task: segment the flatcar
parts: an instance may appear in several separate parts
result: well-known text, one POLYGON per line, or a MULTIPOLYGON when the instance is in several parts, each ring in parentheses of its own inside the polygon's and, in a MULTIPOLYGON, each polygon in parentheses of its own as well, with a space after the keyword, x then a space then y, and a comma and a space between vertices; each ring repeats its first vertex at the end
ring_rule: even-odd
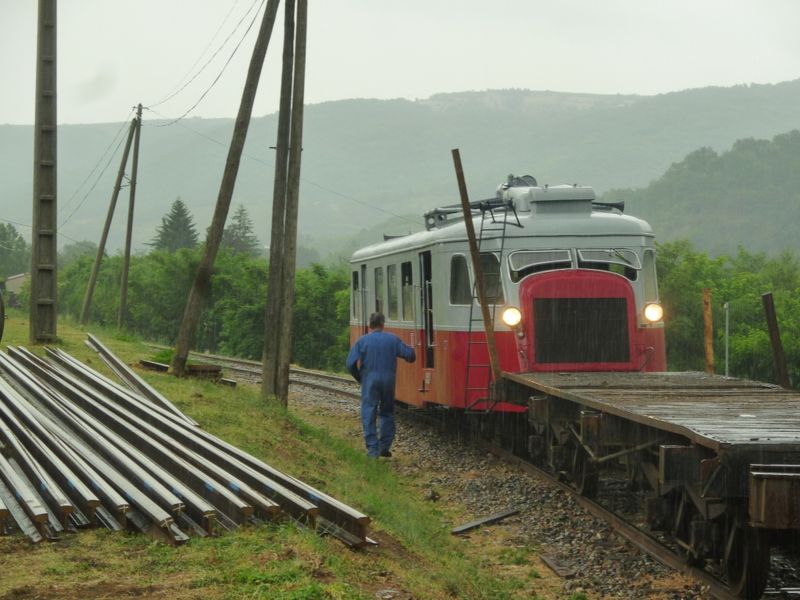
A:
MULTIPOLYGON (((480 266, 492 315, 500 368, 506 372, 619 371, 664 371, 666 366, 662 315, 656 279, 656 254, 652 230, 645 221, 623 214, 621 205, 599 204, 591 187, 573 185, 539 186, 533 176, 509 177, 491 199, 472 203, 472 217, 480 239, 480 266)), ((425 213, 425 230, 365 247, 351 257, 351 339, 365 334, 368 315, 375 310, 385 313, 387 329, 417 349, 417 363, 398 367, 397 399, 412 406, 438 405, 474 411, 521 412, 525 408, 505 401, 488 402, 487 390, 491 382, 488 354, 462 208, 449 206, 425 213)))
POLYGON ((418 350, 416 364, 399 364, 397 399, 409 406, 447 409, 444 414, 465 416, 514 451, 572 483, 578 493, 594 497, 610 479, 627 481, 633 497, 641 499, 649 531, 665 533, 685 561, 722 575, 733 594, 751 600, 760 598, 768 580, 773 546, 800 561, 800 394, 772 385, 703 373, 666 373, 663 314, 658 295, 654 235, 648 223, 624 214, 622 205, 597 202, 592 188, 574 185, 540 186, 532 176, 509 177, 492 198, 470 204, 486 307, 480 307, 462 208, 447 206, 425 213, 425 230, 365 247, 351 256, 351 340, 365 333, 369 313, 381 310, 386 316, 386 327, 418 350), (481 308, 489 308, 501 376, 494 379, 481 308))

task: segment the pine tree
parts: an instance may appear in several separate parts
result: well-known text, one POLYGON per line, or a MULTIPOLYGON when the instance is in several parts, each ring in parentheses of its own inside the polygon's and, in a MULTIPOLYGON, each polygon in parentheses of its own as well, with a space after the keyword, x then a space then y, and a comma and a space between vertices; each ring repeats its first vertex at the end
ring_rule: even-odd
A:
POLYGON ((260 251, 260 244, 258 239, 254 232, 254 225, 248 214, 247 210, 243 205, 239 205, 231 220, 230 225, 224 228, 222 239, 222 245, 227 248, 231 249, 235 252, 255 256, 259 255, 260 251))
POLYGON ((198 237, 192 216, 179 196, 173 203, 169 213, 162 218, 162 222, 156 231, 156 236, 147 244, 157 250, 166 250, 172 252, 182 248, 194 248, 198 242, 198 237))

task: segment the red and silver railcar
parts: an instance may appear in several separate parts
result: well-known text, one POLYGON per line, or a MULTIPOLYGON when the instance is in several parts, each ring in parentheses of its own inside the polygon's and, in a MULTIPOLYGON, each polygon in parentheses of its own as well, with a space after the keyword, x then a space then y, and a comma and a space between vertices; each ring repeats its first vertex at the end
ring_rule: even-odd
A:
MULTIPOLYGON (((494 324, 496 345, 502 372, 664 371, 666 367, 662 314, 657 287, 654 236, 647 222, 622 213, 621 206, 596 202, 593 188, 573 185, 539 186, 533 177, 511 178, 497 189, 496 198, 473 203, 472 219, 479 237, 480 265, 494 324)), ((488 405, 489 359, 462 210, 444 207, 425 213, 425 230, 358 249, 351 258, 351 341, 364 334, 370 312, 378 310, 386 315, 386 327, 416 349, 418 358, 416 364, 399 364, 397 394, 399 401, 416 406, 437 404, 463 409, 521 412, 526 408, 500 401, 488 405)))

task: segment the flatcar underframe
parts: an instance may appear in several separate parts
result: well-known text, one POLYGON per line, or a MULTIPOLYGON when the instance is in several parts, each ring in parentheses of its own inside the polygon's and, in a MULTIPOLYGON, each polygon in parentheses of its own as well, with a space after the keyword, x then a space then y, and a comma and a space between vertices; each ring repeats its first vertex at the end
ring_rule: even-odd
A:
POLYGON ((527 455, 536 463, 571 480, 578 492, 589 497, 597 495, 601 470, 624 472, 632 487, 648 490, 645 510, 649 529, 668 533, 687 562, 697 566, 708 565, 724 575, 732 592, 747 599, 760 599, 768 578, 770 545, 796 536, 800 527, 800 394, 767 384, 700 373, 505 373, 493 393, 509 401, 527 406, 527 425, 514 427, 514 450, 527 455))

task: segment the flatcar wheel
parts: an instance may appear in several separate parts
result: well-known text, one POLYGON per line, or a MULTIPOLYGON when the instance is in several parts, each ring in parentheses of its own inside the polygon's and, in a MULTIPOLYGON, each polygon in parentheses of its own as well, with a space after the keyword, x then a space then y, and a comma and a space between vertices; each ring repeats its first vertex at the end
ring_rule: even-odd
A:
POLYGON ((580 445, 576 445, 573 456, 572 467, 572 478, 576 491, 581 495, 590 498, 596 497, 598 491, 599 479, 598 469, 592 462, 588 454, 580 445))
POLYGON ((725 560, 725 570, 729 586, 732 592, 738 596, 747 600, 756 600, 761 597, 766 586, 770 562, 770 551, 768 538, 764 531, 740 524, 732 525, 728 541, 725 560))

